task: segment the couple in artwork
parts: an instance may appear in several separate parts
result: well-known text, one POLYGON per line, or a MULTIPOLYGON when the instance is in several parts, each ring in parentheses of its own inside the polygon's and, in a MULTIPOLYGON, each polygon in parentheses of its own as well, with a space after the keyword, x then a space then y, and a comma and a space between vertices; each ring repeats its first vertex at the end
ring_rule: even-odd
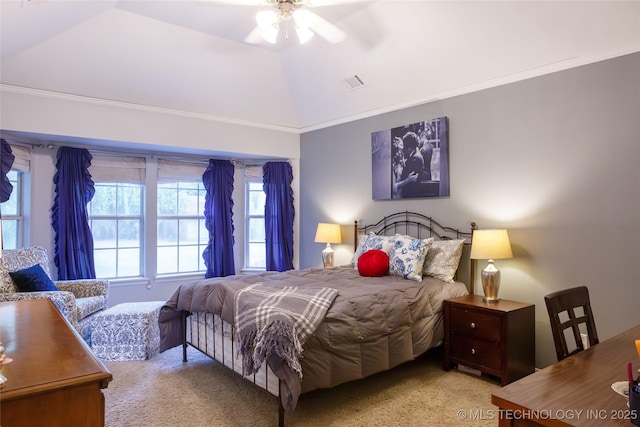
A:
POLYGON ((432 180, 431 167, 431 161, 433 153, 433 147, 426 134, 422 139, 416 132, 408 131, 402 137, 394 136, 392 144, 393 192, 393 198, 402 198, 423 197, 425 188, 424 183, 432 180))

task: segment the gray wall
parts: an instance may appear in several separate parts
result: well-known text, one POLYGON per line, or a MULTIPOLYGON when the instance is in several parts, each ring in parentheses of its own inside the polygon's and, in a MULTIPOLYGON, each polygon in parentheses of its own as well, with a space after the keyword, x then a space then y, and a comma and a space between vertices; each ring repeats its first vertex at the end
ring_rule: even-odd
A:
MULTIPOLYGON (((551 291, 579 285, 589 286, 599 334, 602 341, 640 322, 638 264, 640 257, 640 75, 640 54, 636 53, 491 89, 438 101, 301 135, 300 190, 300 268, 320 266, 321 244, 313 242, 317 222, 337 222, 343 225, 344 244, 335 246, 337 264, 348 263, 352 255, 353 220, 374 221, 386 214, 406 209, 426 213, 447 225, 464 228, 473 220, 482 228, 508 228, 515 258, 496 262, 502 273, 501 297, 536 304, 536 366, 543 367, 556 361, 543 295, 551 291), (449 117, 451 194, 449 198, 373 201, 371 197, 371 165, 370 140, 372 132, 441 116, 449 117)), ((482 294, 482 288, 476 278, 476 293, 482 294)))

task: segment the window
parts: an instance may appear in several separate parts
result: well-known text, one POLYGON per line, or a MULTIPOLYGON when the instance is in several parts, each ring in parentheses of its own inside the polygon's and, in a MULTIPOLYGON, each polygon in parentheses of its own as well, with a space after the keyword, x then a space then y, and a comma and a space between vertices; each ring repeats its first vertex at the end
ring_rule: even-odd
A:
POLYGON ((89 224, 92 231, 94 242, 94 253, 96 276, 100 278, 114 278, 137 277, 142 275, 141 262, 142 253, 141 248, 143 224, 142 208, 143 204, 143 188, 142 184, 120 183, 96 183, 94 196, 88 207, 89 213, 89 224))
POLYGON ((206 191, 202 182, 171 182, 158 184, 157 211, 157 275, 176 274, 206 271, 202 254, 208 242, 208 232, 205 226, 204 207, 206 191))
POLYGON ((245 247, 245 268, 250 269, 266 269, 265 221, 264 214, 266 196, 263 190, 263 185, 261 180, 259 181, 246 181, 246 211, 245 216, 246 220, 245 233, 246 238, 245 247))
POLYGON ((141 157, 94 155, 89 171, 95 182, 95 194, 88 207, 89 215, 89 225, 92 231, 94 242, 94 257, 96 276, 103 279, 120 278, 130 278, 143 276, 145 272, 143 267, 144 247, 144 187, 146 168, 146 159, 141 157))
POLYGON ((3 248, 8 249, 14 249, 22 247, 24 243, 23 235, 24 227, 24 208, 25 202, 23 198, 24 194, 23 187, 25 179, 30 171, 31 153, 28 148, 20 145, 9 144, 15 158, 14 159, 11 170, 6 174, 13 187, 9 200, 3 203, 0 208, 2 216, 2 240, 3 248))
POLYGON ((6 202, 2 203, 1 209, 2 215, 2 244, 4 249, 14 249, 22 247, 22 231, 23 227, 22 204, 21 195, 22 173, 15 170, 11 170, 6 174, 13 187, 10 197, 6 202))

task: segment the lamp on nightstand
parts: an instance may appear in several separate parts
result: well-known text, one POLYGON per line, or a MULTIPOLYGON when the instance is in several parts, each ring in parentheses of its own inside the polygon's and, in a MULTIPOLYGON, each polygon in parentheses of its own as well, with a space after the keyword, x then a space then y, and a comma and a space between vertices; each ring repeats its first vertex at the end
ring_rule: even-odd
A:
POLYGON ((472 244, 470 256, 471 259, 488 259, 488 266, 482 271, 481 276, 484 294, 483 302, 499 302, 498 294, 500 285, 500 270, 495 267, 494 263, 494 259, 503 259, 512 258, 513 256, 507 230, 503 229, 488 229, 486 230, 474 230, 472 240, 472 244))
POLYGON ((322 252, 323 267, 332 267, 334 262, 334 252, 331 246, 331 243, 341 243, 341 233, 339 224, 319 223, 317 229, 315 237, 315 242, 326 243, 326 247, 322 252))

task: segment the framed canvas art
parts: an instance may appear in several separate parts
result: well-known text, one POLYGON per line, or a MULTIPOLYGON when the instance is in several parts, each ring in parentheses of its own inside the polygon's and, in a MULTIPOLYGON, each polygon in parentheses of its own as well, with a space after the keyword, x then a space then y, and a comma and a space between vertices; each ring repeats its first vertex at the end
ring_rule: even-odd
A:
POLYGON ((371 140, 372 162, 372 196, 374 200, 382 200, 449 196, 448 143, 448 121, 446 116, 434 119, 428 120, 372 133, 371 140))

